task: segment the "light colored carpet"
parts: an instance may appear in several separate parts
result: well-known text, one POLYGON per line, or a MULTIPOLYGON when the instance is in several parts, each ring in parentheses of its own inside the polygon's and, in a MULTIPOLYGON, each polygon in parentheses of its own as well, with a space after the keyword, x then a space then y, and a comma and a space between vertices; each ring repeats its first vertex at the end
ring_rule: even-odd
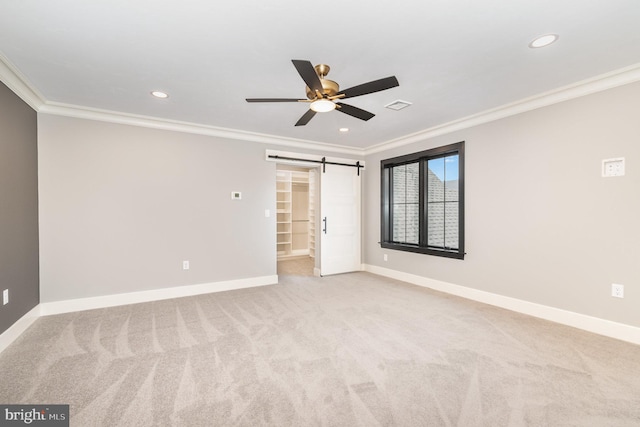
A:
POLYGON ((71 426, 551 426, 640 426, 640 347, 380 277, 364 272, 322 278, 285 276, 279 285, 39 318, 19 339, 0 355, 0 403, 70 403, 71 426))
POLYGON ((315 260, 307 255, 302 257, 284 258, 277 261, 277 271, 278 275, 314 276, 314 272, 315 260))

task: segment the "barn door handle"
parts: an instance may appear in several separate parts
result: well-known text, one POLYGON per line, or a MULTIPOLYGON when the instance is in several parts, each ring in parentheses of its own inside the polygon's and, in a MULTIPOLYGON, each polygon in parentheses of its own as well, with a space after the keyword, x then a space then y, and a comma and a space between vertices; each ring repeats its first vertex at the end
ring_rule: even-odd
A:
POLYGON ((327 217, 324 217, 322 221, 323 221, 324 225, 324 227, 322 231, 325 233, 323 234, 327 234, 327 217))

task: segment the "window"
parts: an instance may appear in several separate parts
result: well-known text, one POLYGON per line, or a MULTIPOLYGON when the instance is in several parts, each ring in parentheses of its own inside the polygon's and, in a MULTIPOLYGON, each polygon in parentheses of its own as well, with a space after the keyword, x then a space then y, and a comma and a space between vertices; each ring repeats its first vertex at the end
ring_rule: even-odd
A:
POLYGON ((464 259, 464 142, 450 145, 381 161, 382 210, 381 215, 381 246, 385 248, 415 252, 461 259, 464 259))

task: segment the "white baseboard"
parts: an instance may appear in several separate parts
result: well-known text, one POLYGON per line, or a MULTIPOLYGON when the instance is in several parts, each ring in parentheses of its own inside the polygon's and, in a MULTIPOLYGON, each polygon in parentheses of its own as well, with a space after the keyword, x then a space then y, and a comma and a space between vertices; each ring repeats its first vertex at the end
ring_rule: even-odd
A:
POLYGON ((454 295, 536 317, 628 342, 640 345, 640 328, 603 319, 509 297, 458 285, 408 273, 367 264, 364 271, 387 277, 454 295))
POLYGON ((42 316, 87 310, 147 302, 198 295, 202 294, 240 289, 274 284, 278 283, 278 275, 268 276, 192 285, 144 291, 68 300, 44 303, 40 303, 40 315, 42 316))
POLYGON ((51 315, 131 304, 197 295, 225 291, 277 284, 278 275, 258 277, 185 286, 145 291, 60 301, 39 304, 23 316, 3 333, 0 336, 0 353, 19 337, 31 324, 41 316, 51 315))
POLYGON ((24 315, 4 332, 0 336, 0 353, 3 351, 36 321, 40 315, 40 310, 38 305, 24 315))

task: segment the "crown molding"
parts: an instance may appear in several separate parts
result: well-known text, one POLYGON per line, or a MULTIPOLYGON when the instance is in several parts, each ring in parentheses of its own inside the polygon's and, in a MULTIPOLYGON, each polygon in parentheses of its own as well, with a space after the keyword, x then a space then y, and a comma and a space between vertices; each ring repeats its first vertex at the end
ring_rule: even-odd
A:
POLYGON ((623 68, 530 97, 492 109, 408 135, 366 148, 363 154, 368 155, 389 150, 472 127, 548 106, 635 82, 640 81, 640 63, 623 68))
POLYGON ((311 150, 329 151, 338 153, 362 156, 364 150, 330 144, 292 138, 287 138, 264 134, 186 122, 99 109, 55 102, 46 102, 38 109, 39 113, 86 119, 121 124, 164 130, 218 137, 222 138, 254 142, 265 144, 301 148, 311 150))
POLYGON ((0 80, 27 104, 37 111, 45 102, 44 98, 28 81, 8 59, 0 52, 0 80))
POLYGON ((0 80, 26 103, 39 113, 101 121, 157 129, 254 142, 272 145, 294 147, 301 149, 325 151, 353 155, 361 157, 365 149, 345 147, 338 145, 298 139, 281 137, 270 135, 185 122, 132 114, 48 101, 5 56, 0 53, 0 80))
POLYGON ((0 80, 30 106, 40 113, 79 118, 165 130, 282 146, 294 147, 300 149, 326 151, 357 156, 364 156, 400 147, 519 114, 631 83, 640 81, 640 63, 636 64, 562 87, 476 114, 365 148, 344 147, 339 145, 251 132, 132 114, 48 101, 39 93, 7 58, 0 53, 0 80))

